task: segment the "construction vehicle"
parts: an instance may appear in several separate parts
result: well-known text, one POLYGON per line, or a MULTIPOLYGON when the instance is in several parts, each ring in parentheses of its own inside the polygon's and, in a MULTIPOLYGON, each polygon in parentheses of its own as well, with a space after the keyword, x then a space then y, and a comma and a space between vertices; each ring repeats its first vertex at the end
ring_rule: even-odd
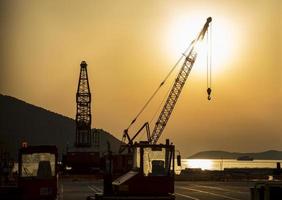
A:
POLYGON ((58 168, 57 164, 58 160, 58 151, 56 146, 51 145, 29 146, 24 142, 19 150, 18 157, 18 175, 16 184, 14 185, 3 187, 0 188, 0 192, 1 200, 12 200, 16 199, 23 200, 53 200, 57 199, 58 193, 58 168))
POLYGON ((111 173, 112 166, 111 155, 108 155, 107 160, 107 164, 104 179, 104 193, 96 193, 95 196, 88 196, 88 200, 94 199, 98 200, 113 199, 118 199, 122 200, 129 199, 145 199, 143 200, 157 199, 170 200, 175 199, 174 194, 174 169, 175 149, 174 145, 169 143, 168 139, 165 144, 150 144, 147 142, 141 142, 128 146, 132 151, 134 158, 133 168, 127 173, 112 181, 111 173))
MULTIPOLYGON (((170 200, 175 199, 174 192, 174 171, 175 147, 167 139, 165 144, 157 144, 158 140, 165 128, 186 81, 195 62, 200 41, 202 41, 213 18, 209 17, 198 36, 191 44, 187 51, 189 50, 188 56, 184 53, 185 57, 184 62, 171 89, 151 135, 148 121, 146 122, 131 139, 128 130, 137 119, 165 81, 163 81, 153 95, 125 130, 123 136, 123 142, 121 146, 120 153, 127 151, 128 155, 132 155, 132 169, 114 180, 112 173, 114 171, 113 158, 111 151, 107 154, 104 178, 104 191, 102 195, 98 193, 93 196, 89 196, 88 199, 106 200, 112 200, 116 199, 123 200, 127 199, 150 200, 161 199, 170 200), (147 141, 136 142, 135 140, 145 127, 147 135, 147 141)), ((210 101, 211 88, 207 87, 208 98, 210 101)), ((180 165, 181 160, 180 156, 177 156, 177 164, 180 165)))
POLYGON ((19 151, 19 166, 18 187, 20 191, 21 197, 22 200, 45 199, 55 200, 57 198, 58 174, 57 168, 58 156, 58 151, 56 146, 48 145, 40 146, 23 146, 19 151))
POLYGON ((76 129, 75 142, 74 146, 67 150, 66 154, 63 157, 63 168, 69 173, 83 174, 92 173, 95 171, 99 170, 100 164, 100 153, 91 149, 92 142, 91 123, 92 118, 91 111, 91 94, 89 84, 87 69, 87 63, 83 60, 80 65, 80 72, 76 96, 76 129))

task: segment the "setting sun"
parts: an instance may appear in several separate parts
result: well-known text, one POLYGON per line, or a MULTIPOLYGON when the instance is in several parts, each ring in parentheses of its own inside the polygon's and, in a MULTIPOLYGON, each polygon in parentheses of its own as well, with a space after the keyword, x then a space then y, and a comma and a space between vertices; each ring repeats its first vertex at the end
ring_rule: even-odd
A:
MULTIPOLYGON (((207 34, 202 42, 198 52, 198 58, 195 65, 197 66, 193 69, 194 73, 195 73, 201 76, 206 72, 207 54, 207 50, 211 49, 213 74, 217 75, 223 73, 228 67, 228 62, 233 59, 238 42, 236 31, 232 30, 231 22, 225 19, 212 16, 213 20, 210 26, 210 32, 207 34), (211 48, 209 46, 207 42, 207 37, 210 37, 211 48)), ((201 30, 201 26, 205 23, 206 18, 198 16, 199 17, 187 16, 179 16, 170 21, 172 22, 168 26, 167 37, 167 46, 170 56, 176 59, 182 55, 185 50, 195 38, 200 31, 201 30)))
POLYGON ((145 200, 152 199, 175 200, 191 199, 198 200, 224 199, 239 200, 256 199, 260 196, 271 199, 282 193, 282 35, 282 0, 167 0, 124 0, 120 1, 76 0, 46 1, 24 0, 0 0, 1 26, 0 39, 1 43, 0 112, 0 199, 32 199, 71 199, 122 200, 134 199, 145 200))
POLYGON ((203 170, 208 170, 212 169, 212 161, 207 159, 190 159, 188 163, 188 168, 201 168, 203 170))

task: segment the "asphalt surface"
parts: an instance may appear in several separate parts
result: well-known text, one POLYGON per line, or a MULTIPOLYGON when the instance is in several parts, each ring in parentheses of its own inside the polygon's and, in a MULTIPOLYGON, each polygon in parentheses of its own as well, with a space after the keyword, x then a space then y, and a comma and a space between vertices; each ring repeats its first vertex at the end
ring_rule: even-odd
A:
POLYGON ((249 200, 251 199, 250 194, 250 189, 253 185, 253 183, 243 182, 176 182, 175 187, 175 191, 176 199, 179 200, 185 199, 200 200, 249 200))
MULTIPOLYGON (((254 184, 251 182, 200 182, 182 181, 180 182, 175 182, 175 195, 177 200, 250 200, 250 188, 254 184)), ((102 191, 103 184, 102 180, 94 180, 90 181, 86 180, 61 180, 59 187, 60 193, 59 200, 86 200, 86 197, 95 193, 102 191)))

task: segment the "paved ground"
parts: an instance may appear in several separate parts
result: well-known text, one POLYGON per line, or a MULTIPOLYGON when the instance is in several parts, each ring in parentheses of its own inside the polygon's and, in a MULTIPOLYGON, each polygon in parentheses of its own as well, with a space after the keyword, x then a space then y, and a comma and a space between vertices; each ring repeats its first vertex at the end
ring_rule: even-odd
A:
POLYGON ((201 200, 250 200, 250 189, 253 185, 253 183, 241 182, 176 182, 175 187, 175 193, 177 198, 175 199, 180 200, 184 199, 201 200))
POLYGON ((80 181, 66 180, 62 180, 64 181, 60 181, 59 187, 60 193, 59 200, 86 200, 86 197, 95 193, 103 191, 102 190, 103 184, 102 180, 88 181, 80 181))
MULTIPOLYGON (((250 200, 250 190, 249 188, 253 186, 253 183, 243 182, 190 182, 183 181, 175 183, 175 194, 177 200, 250 200)), ((85 200, 88 195, 92 195, 96 192, 102 191, 102 185, 103 185, 101 180, 91 181, 79 181, 65 180, 60 182, 60 188, 61 194, 59 200, 85 200)))

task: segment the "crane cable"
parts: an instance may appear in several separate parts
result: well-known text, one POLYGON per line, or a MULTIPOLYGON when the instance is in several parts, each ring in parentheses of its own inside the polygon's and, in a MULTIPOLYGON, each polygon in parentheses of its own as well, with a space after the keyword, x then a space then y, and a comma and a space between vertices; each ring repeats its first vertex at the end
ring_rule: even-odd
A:
MULTIPOLYGON (((212 85, 212 50, 212 33, 211 28, 212 23, 211 22, 209 29, 206 31, 208 31, 207 38, 207 73, 207 84, 208 100, 211 100, 211 96, 210 96, 212 89, 211 91, 212 85)), ((149 124, 151 124, 156 115, 159 111, 162 105, 167 97, 169 92, 173 86, 173 83, 170 88, 168 90, 166 94, 160 104, 150 121, 149 124)), ((172 69, 167 77, 171 74, 173 70, 172 69)), ((191 44, 193 44, 194 41, 193 40, 191 44)), ((189 45, 189 47, 188 50, 190 47, 189 45)))
POLYGON ((208 100, 211 100, 212 84, 212 24, 211 22, 209 29, 206 31, 208 31, 207 38, 207 88, 208 100))
POLYGON ((174 65, 172 68, 161 83, 160 84, 157 89, 156 89, 152 95, 147 101, 141 109, 136 116, 131 122, 127 128, 126 130, 127 130, 134 124, 137 119, 142 113, 158 92, 160 89, 165 83, 174 70, 178 65, 184 56, 186 59, 186 55, 188 51, 191 47, 193 45, 194 41, 192 41, 189 46, 184 52, 178 60, 174 65))
MULTIPOLYGON (((212 38, 212 24, 211 22, 209 29, 206 31, 208 31, 207 38, 207 42, 208 46, 207 51, 207 86, 208 100, 211 100, 211 96, 212 88, 211 90, 212 84, 212 38)), ((138 118, 143 112, 161 88, 165 83, 169 77, 175 69, 182 59, 184 57, 186 57, 186 55, 189 49, 190 49, 194 42, 194 39, 190 44, 189 46, 184 52, 163 80, 154 92, 134 118, 129 125, 126 130, 127 130, 135 123, 138 118)))
MULTIPOLYGON (((207 72, 206 76, 207 82, 207 86, 208 100, 211 100, 211 94, 212 88, 211 90, 212 84, 212 72, 211 57, 212 59, 211 50, 212 52, 211 35, 211 26, 208 30, 206 39, 207 43, 207 49, 206 56, 207 56, 206 60, 207 66, 207 72)), ((186 53, 194 42, 193 40, 190 45, 185 51, 185 53, 183 53, 181 57, 173 67, 168 74, 164 80, 160 85, 152 96, 147 102, 143 108, 144 108, 144 109, 140 111, 135 119, 135 120, 131 121, 133 122, 128 128, 134 123, 137 118, 142 112, 149 103, 154 96, 165 82, 171 74, 175 68, 179 63, 183 56, 185 56, 186 53)), ((173 86, 173 82, 171 86, 172 87, 169 87, 161 102, 153 115, 153 116, 149 122, 149 124, 152 124, 152 122, 159 111, 164 102, 167 98, 167 97, 173 86)), ((138 136, 142 139, 144 135, 140 135, 142 136, 138 136)))
MULTIPOLYGON (((207 38, 207 88, 208 100, 211 100, 212 84, 212 24, 211 22, 209 29, 206 31, 208 31, 207 38)), ((186 59, 186 55, 188 51, 191 47, 195 41, 193 40, 190 44, 189 46, 184 52, 163 80, 158 87, 144 105, 135 117, 131 122, 127 128, 126 131, 135 123, 138 118, 143 112, 155 96, 163 85, 164 85, 169 77, 175 69, 179 63, 182 59, 184 56, 186 59)), ((157 110, 150 121, 149 124, 151 124, 154 118, 158 112, 160 108, 167 96, 170 90, 169 89, 167 93, 164 97, 157 110)))

